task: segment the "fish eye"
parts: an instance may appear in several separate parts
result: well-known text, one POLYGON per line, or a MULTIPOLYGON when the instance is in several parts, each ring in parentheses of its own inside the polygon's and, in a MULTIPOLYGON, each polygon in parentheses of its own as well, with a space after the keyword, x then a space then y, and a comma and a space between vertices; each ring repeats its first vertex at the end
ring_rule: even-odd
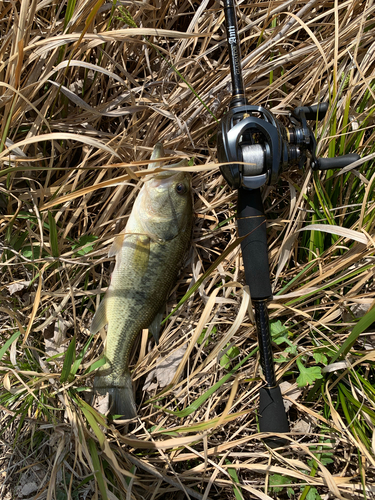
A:
POLYGON ((180 194, 185 194, 187 190, 185 185, 182 183, 178 183, 175 188, 177 193, 180 194))

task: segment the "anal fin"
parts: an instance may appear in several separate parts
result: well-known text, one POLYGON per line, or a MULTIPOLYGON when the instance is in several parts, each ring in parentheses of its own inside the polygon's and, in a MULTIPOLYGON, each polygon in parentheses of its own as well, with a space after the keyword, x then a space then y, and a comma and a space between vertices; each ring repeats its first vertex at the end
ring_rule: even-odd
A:
POLYGON ((106 314, 106 302, 105 297, 100 304, 93 318, 90 329, 90 333, 93 335, 100 331, 108 322, 106 314))

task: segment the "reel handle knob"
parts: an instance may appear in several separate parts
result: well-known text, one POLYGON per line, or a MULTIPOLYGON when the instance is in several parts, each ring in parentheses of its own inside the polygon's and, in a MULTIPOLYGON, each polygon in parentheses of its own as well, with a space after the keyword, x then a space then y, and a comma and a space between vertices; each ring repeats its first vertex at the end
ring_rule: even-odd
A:
POLYGON ((329 107, 329 103, 324 102, 316 105, 308 106, 303 106, 295 108, 294 114, 300 117, 302 112, 307 120, 320 120, 324 119, 329 107))
POLYGON ((324 171, 330 169, 339 169, 343 168, 360 159, 360 156, 356 154, 349 154, 333 158, 321 158, 317 159, 312 166, 313 171, 324 171))

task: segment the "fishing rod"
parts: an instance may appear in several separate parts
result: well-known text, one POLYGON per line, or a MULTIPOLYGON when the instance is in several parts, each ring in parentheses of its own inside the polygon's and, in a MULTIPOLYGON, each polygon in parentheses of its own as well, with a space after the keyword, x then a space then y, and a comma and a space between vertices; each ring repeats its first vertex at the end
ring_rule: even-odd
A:
MULTIPOLYGON (((292 126, 287 128, 268 110, 260 106, 249 105, 246 98, 242 74, 240 46, 234 0, 224 0, 224 8, 232 86, 232 95, 228 111, 222 118, 218 128, 217 141, 218 159, 220 163, 228 163, 220 167, 223 176, 232 189, 238 189, 237 214, 237 222, 239 237, 248 235, 241 243, 246 282, 249 287, 254 310, 260 358, 265 384, 260 390, 259 411, 259 428, 261 432, 278 433, 289 433, 289 425, 280 389, 276 377, 274 365, 267 303, 272 299, 272 293, 268 257, 266 221, 261 192, 263 186, 276 184, 281 172, 297 164, 302 168, 309 156, 312 170, 340 169, 359 159, 358 155, 350 154, 334 158, 317 158, 315 137, 306 120, 322 120, 328 111, 328 103, 298 107, 291 112, 289 118, 292 126)), ((288 441, 275 435, 264 440, 271 447, 283 446, 288 441)))

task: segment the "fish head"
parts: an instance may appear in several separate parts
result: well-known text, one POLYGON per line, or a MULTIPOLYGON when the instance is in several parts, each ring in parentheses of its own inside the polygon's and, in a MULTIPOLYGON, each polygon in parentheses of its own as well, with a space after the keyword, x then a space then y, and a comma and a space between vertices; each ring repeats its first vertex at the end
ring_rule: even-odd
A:
POLYGON ((162 240, 170 240, 174 238, 183 231, 190 230, 190 222, 192 214, 192 201, 191 182, 190 175, 184 172, 168 171, 164 171, 154 176, 146 182, 140 194, 141 198, 139 206, 139 212, 145 232, 153 235, 162 240))

